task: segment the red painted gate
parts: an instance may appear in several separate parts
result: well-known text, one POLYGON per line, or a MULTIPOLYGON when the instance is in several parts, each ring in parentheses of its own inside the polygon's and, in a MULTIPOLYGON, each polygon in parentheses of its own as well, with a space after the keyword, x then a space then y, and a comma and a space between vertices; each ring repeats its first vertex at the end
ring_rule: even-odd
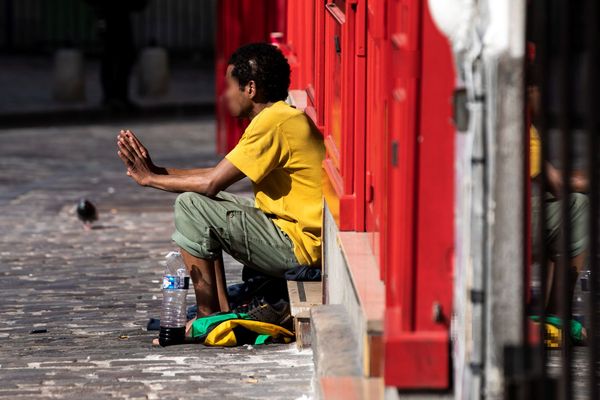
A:
MULTIPOLYGON (((444 389, 450 386, 449 328, 452 296, 454 180, 454 129, 451 123, 451 100, 454 78, 450 47, 431 19, 426 0, 356 0, 290 1, 279 10, 286 10, 286 43, 295 55, 291 89, 305 91, 307 99, 306 113, 313 119, 324 135, 327 151, 324 169, 334 191, 333 198, 327 200, 340 230, 369 232, 372 249, 379 263, 381 279, 385 282, 386 302, 384 337, 385 384, 405 389, 444 389)), ((241 128, 224 118, 219 127, 220 149, 228 148, 236 142, 241 128)), ((238 13, 228 23, 237 25, 230 34, 234 36, 220 51, 225 55, 240 44, 240 35, 248 30, 238 13)), ((252 2, 256 12, 272 12, 277 0, 252 2)), ((265 40, 271 25, 253 17, 252 26, 265 40)), ((233 12, 228 7, 248 3, 243 0, 221 0, 221 12, 233 12)), ((222 57, 218 68, 224 72, 222 57)), ((261 39, 244 35, 249 40, 261 39)))
POLYGON ((449 326, 452 307, 452 294, 454 207, 454 129, 451 123, 451 95, 454 85, 454 75, 450 47, 431 19, 426 1, 402 0, 389 0, 388 5, 388 50, 391 85, 389 118, 388 167, 389 187, 387 224, 388 262, 384 265, 386 290, 386 310, 384 335, 386 383, 403 388, 446 388, 450 386, 449 326), (405 367, 400 369, 400 360, 405 367))

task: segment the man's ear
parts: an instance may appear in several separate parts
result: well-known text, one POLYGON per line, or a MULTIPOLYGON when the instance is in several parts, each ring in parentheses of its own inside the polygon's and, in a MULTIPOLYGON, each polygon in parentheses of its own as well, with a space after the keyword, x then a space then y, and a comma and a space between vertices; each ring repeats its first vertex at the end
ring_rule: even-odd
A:
POLYGON ((250 99, 253 99, 256 95, 257 94, 255 81, 251 80, 247 83, 246 88, 246 90, 247 94, 250 99))

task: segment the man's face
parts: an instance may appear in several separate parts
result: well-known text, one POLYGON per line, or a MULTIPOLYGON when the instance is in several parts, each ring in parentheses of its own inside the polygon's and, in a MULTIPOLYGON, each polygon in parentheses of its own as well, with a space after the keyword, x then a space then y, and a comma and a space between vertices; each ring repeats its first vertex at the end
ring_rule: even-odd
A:
POLYGON ((528 100, 528 104, 529 110, 533 118, 536 118, 539 114, 541 107, 541 101, 539 87, 531 85, 527 87, 528 100))
POLYGON ((254 82, 252 81, 248 83, 245 87, 241 88, 237 79, 232 76, 233 65, 229 65, 227 68, 225 77, 226 83, 225 97, 228 109, 231 115, 235 117, 246 117, 250 112, 252 108, 252 100, 255 93, 254 82))

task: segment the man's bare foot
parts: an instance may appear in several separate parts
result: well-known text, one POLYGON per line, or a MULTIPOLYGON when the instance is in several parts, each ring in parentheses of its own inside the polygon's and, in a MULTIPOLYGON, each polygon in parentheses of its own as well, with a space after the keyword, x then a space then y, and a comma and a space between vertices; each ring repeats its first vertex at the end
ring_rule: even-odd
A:
POLYGON ((189 320, 186 324, 186 334, 185 332, 186 337, 191 337, 192 330, 192 326, 193 322, 198 318, 196 317, 192 318, 194 319, 189 320))
MULTIPOLYGON (((186 329, 185 336, 187 337, 191 337, 192 326, 193 322, 198 318, 196 317, 187 322, 186 325, 186 329)), ((152 341, 152 345, 157 346, 159 346, 159 340, 158 338, 154 338, 152 341)))
POLYGON ((588 336, 587 331, 585 327, 582 327, 582 332, 581 330, 582 338, 582 343, 583 345, 587 345, 588 344, 587 342, 588 336))

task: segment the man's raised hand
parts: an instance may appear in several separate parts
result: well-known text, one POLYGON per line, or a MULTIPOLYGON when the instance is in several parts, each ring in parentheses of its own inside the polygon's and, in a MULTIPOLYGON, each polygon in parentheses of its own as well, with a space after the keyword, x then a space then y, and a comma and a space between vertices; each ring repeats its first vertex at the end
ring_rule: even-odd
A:
POLYGON ((151 177, 158 168, 153 164, 146 149, 132 132, 128 130, 127 131, 121 130, 117 137, 118 153, 119 156, 127 168, 127 175, 132 177, 137 183, 143 186, 147 186, 151 177))
POLYGON ((117 138, 123 138, 125 143, 128 143, 132 150, 136 152, 137 155, 148 160, 149 165, 158 173, 161 168, 157 167, 152 161, 148 151, 146 148, 132 131, 128 130, 121 130, 117 138))

